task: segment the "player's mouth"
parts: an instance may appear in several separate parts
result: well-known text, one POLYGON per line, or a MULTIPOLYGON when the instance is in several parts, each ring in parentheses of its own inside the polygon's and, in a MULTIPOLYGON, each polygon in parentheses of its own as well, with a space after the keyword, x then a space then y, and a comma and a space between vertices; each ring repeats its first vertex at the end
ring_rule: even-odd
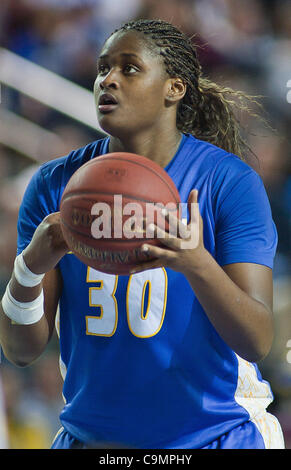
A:
POLYGON ((118 106, 118 102, 117 100, 112 94, 108 93, 103 93, 105 94, 100 95, 98 103, 98 109, 100 112, 101 113, 105 114, 111 112, 118 106))

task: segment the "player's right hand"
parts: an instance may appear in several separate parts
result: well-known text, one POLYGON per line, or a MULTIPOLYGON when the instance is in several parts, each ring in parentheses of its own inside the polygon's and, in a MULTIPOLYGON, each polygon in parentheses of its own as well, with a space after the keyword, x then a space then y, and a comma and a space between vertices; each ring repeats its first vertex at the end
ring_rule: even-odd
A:
POLYGON ((33 273, 38 274, 46 273, 55 267, 60 260, 69 250, 62 233, 60 222, 60 212, 48 214, 37 228, 30 243, 23 252, 23 257, 27 266, 33 273))

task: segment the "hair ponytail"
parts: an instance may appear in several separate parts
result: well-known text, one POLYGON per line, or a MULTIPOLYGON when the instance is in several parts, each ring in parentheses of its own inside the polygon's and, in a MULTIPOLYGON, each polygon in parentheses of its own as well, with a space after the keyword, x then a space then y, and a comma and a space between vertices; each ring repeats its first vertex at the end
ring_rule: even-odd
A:
POLYGON ((190 89, 188 94, 180 104, 177 119, 177 127, 183 132, 191 133, 197 138, 208 142, 220 147, 229 152, 238 155, 241 159, 245 159, 246 153, 252 152, 242 134, 243 130, 237 114, 245 112, 249 115, 254 116, 258 116, 250 109, 254 104, 260 106, 255 97, 251 97, 244 93, 239 91, 235 91, 230 88, 221 86, 205 78, 199 77, 198 88, 195 93, 190 89))

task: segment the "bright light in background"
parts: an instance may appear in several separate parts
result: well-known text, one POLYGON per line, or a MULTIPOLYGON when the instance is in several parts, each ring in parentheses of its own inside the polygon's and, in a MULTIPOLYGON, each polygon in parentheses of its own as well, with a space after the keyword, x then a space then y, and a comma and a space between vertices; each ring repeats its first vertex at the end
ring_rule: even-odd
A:
POLYGON ((289 348, 289 349, 286 355, 286 360, 290 365, 291 363, 291 339, 288 339, 287 344, 286 342, 286 347, 289 348))
POLYGON ((291 104, 291 79, 289 80, 288 80, 287 84, 287 88, 289 88, 289 91, 287 93, 287 102, 291 104))

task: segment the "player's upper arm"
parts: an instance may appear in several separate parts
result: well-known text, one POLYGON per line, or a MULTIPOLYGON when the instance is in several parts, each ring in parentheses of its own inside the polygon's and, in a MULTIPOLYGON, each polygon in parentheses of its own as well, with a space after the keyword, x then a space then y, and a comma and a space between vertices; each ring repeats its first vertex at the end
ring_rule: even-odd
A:
POLYGON ((47 215, 52 212, 47 194, 46 185, 42 175, 41 166, 34 174, 28 184, 24 194, 22 202, 19 209, 17 228, 18 235, 17 240, 17 254, 22 252, 30 242, 35 231, 38 226, 47 215))
POLYGON ((271 312, 273 308, 273 284, 272 271, 269 267, 262 265, 251 263, 234 263, 221 267, 237 286, 238 286, 252 298, 260 302, 271 312))
POLYGON ((252 263, 265 266, 272 269, 277 245, 277 231, 273 220, 269 202, 264 185, 259 175, 241 160, 230 157, 231 161, 227 162, 227 157, 217 170, 214 180, 213 191, 213 198, 215 225, 216 260, 222 266, 235 263, 252 263))

